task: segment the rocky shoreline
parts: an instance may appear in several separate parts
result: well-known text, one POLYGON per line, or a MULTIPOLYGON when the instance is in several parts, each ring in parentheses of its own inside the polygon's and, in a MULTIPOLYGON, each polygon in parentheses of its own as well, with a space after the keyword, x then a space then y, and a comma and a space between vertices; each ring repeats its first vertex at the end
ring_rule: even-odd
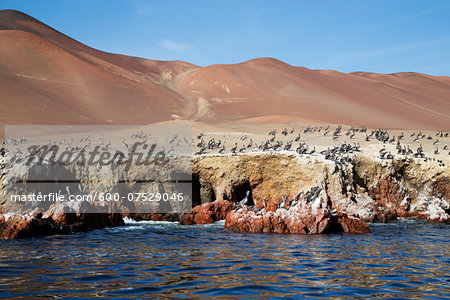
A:
POLYGON ((359 153, 353 156, 351 163, 341 163, 310 156, 301 156, 289 153, 281 154, 258 154, 198 157, 194 164, 194 174, 198 174, 203 189, 201 194, 207 199, 211 189, 218 198, 235 202, 244 195, 243 191, 250 188, 252 201, 256 211, 251 211, 246 208, 234 210, 227 215, 225 228, 237 231, 295 233, 360 232, 368 232, 367 222, 386 222, 401 217, 413 217, 438 222, 448 223, 450 219, 450 182, 448 176, 449 170, 435 162, 429 161, 425 163, 420 159, 398 157, 391 160, 384 160, 369 157, 359 153), (323 188, 323 193, 311 196, 312 192, 323 188))
MULTIPOLYGON (((177 221, 181 224, 206 224, 225 219, 225 229, 244 232, 264 232, 309 234, 339 232, 360 233, 370 232, 367 222, 386 222, 401 217, 413 217, 438 222, 448 223, 450 219, 450 193, 449 168, 432 161, 425 162, 419 159, 398 157, 388 160, 370 157, 360 153, 354 154, 350 162, 343 162, 327 160, 320 156, 303 155, 283 153, 257 153, 195 156, 193 163, 193 212, 185 214, 138 214, 126 215, 136 220, 158 220, 177 221), (239 203, 248 195, 247 204, 239 203)), ((0 237, 5 238, 17 238, 60 233, 66 233, 94 228, 123 225, 123 215, 117 214, 59 213, 55 210, 43 214, 24 215, 0 214, 0 237)))

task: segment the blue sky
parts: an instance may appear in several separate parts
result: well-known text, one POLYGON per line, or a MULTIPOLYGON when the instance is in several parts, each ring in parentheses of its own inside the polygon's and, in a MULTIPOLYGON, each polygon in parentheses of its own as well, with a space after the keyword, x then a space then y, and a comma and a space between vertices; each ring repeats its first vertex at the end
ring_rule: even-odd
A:
POLYGON ((221 63, 236 63, 258 57, 274 57, 293 65, 316 69, 334 69, 342 72, 363 71, 386 73, 409 71, 450 76, 450 1, 426 0, 398 0, 346 1, 330 0, 308 1, 230 1, 176 1, 166 0, 148 1, 140 0, 120 1, 116 0, 88 1, 83 0, 41 1, 0 0, 0 9, 15 9, 25 12, 64 33, 90 46, 105 51, 161 60, 183 60, 202 66, 221 63))

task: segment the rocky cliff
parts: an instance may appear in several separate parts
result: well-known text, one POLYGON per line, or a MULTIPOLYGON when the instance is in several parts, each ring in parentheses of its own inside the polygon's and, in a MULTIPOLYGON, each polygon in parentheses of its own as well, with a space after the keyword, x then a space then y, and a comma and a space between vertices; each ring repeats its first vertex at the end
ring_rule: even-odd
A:
MULTIPOLYGON (((195 156, 192 165, 193 190, 192 201, 194 207, 192 213, 170 216, 150 214, 145 216, 135 213, 134 218, 143 219, 179 220, 183 224, 204 224, 226 219, 225 228, 237 231, 293 233, 370 232, 366 222, 385 222, 400 217, 415 217, 438 222, 450 222, 450 193, 449 168, 432 160, 396 157, 388 160, 370 157, 361 153, 354 154, 347 162, 328 160, 320 155, 301 155, 285 152, 279 153, 260 153, 195 156), (246 198, 246 203, 241 202, 246 198)), ((124 224, 119 214, 99 214, 95 217, 86 213, 76 213, 58 212, 58 208, 52 207, 47 212, 23 216, 8 214, 0 215, 0 230, 2 238, 11 238, 80 230, 96 227, 111 226, 124 224)))
POLYGON ((198 179, 200 203, 216 200, 242 201, 249 190, 247 205, 228 214, 225 227, 240 231, 315 233, 334 231, 353 232, 367 231, 366 226, 359 222, 385 222, 400 217, 415 217, 438 222, 448 222, 450 218, 450 193, 449 168, 431 160, 427 161, 410 158, 397 157, 389 160, 368 157, 363 154, 356 154, 347 162, 343 163, 325 159, 321 156, 308 156, 292 154, 254 154, 240 155, 216 155, 197 157, 194 161, 193 174, 198 179))

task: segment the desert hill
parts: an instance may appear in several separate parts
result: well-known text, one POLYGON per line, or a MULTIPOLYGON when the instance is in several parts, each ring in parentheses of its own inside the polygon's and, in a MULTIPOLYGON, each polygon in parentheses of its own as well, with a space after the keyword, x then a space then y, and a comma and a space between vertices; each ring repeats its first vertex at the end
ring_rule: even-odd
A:
POLYGON ((57 31, 43 23, 21 12, 10 10, 1 10, 0 18, 0 124, 143 124, 180 119, 216 124, 241 121, 250 123, 295 121, 307 123, 326 123, 412 129, 450 129, 450 77, 410 73, 378 74, 363 72, 344 73, 328 70, 312 70, 302 67, 296 67, 272 58, 260 58, 233 65, 213 65, 201 67, 183 61, 159 61, 103 52, 89 47, 57 31))
POLYGON ((173 112, 184 112, 184 100, 165 86, 163 72, 183 72, 196 66, 182 62, 162 62, 102 52, 84 45, 62 34, 40 22, 20 12, 7 10, 0 12, 0 99, 1 106, 0 115, 1 123, 54 124, 142 124, 170 120, 173 112))

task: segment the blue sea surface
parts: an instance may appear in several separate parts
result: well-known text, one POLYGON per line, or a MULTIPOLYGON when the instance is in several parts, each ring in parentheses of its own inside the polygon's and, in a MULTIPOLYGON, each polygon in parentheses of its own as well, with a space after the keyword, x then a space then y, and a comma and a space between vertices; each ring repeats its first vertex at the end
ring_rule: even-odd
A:
POLYGON ((202 226, 180 226, 174 223, 154 222, 128 222, 125 226, 95 230, 81 233, 17 240, 0 240, 0 297, 25 299, 47 297, 58 299, 112 298, 117 299, 168 298, 214 298, 271 299, 275 298, 342 299, 450 299, 450 224, 440 224, 408 219, 404 219, 388 224, 370 224, 371 234, 291 235, 239 233, 223 230, 223 222, 202 226))

